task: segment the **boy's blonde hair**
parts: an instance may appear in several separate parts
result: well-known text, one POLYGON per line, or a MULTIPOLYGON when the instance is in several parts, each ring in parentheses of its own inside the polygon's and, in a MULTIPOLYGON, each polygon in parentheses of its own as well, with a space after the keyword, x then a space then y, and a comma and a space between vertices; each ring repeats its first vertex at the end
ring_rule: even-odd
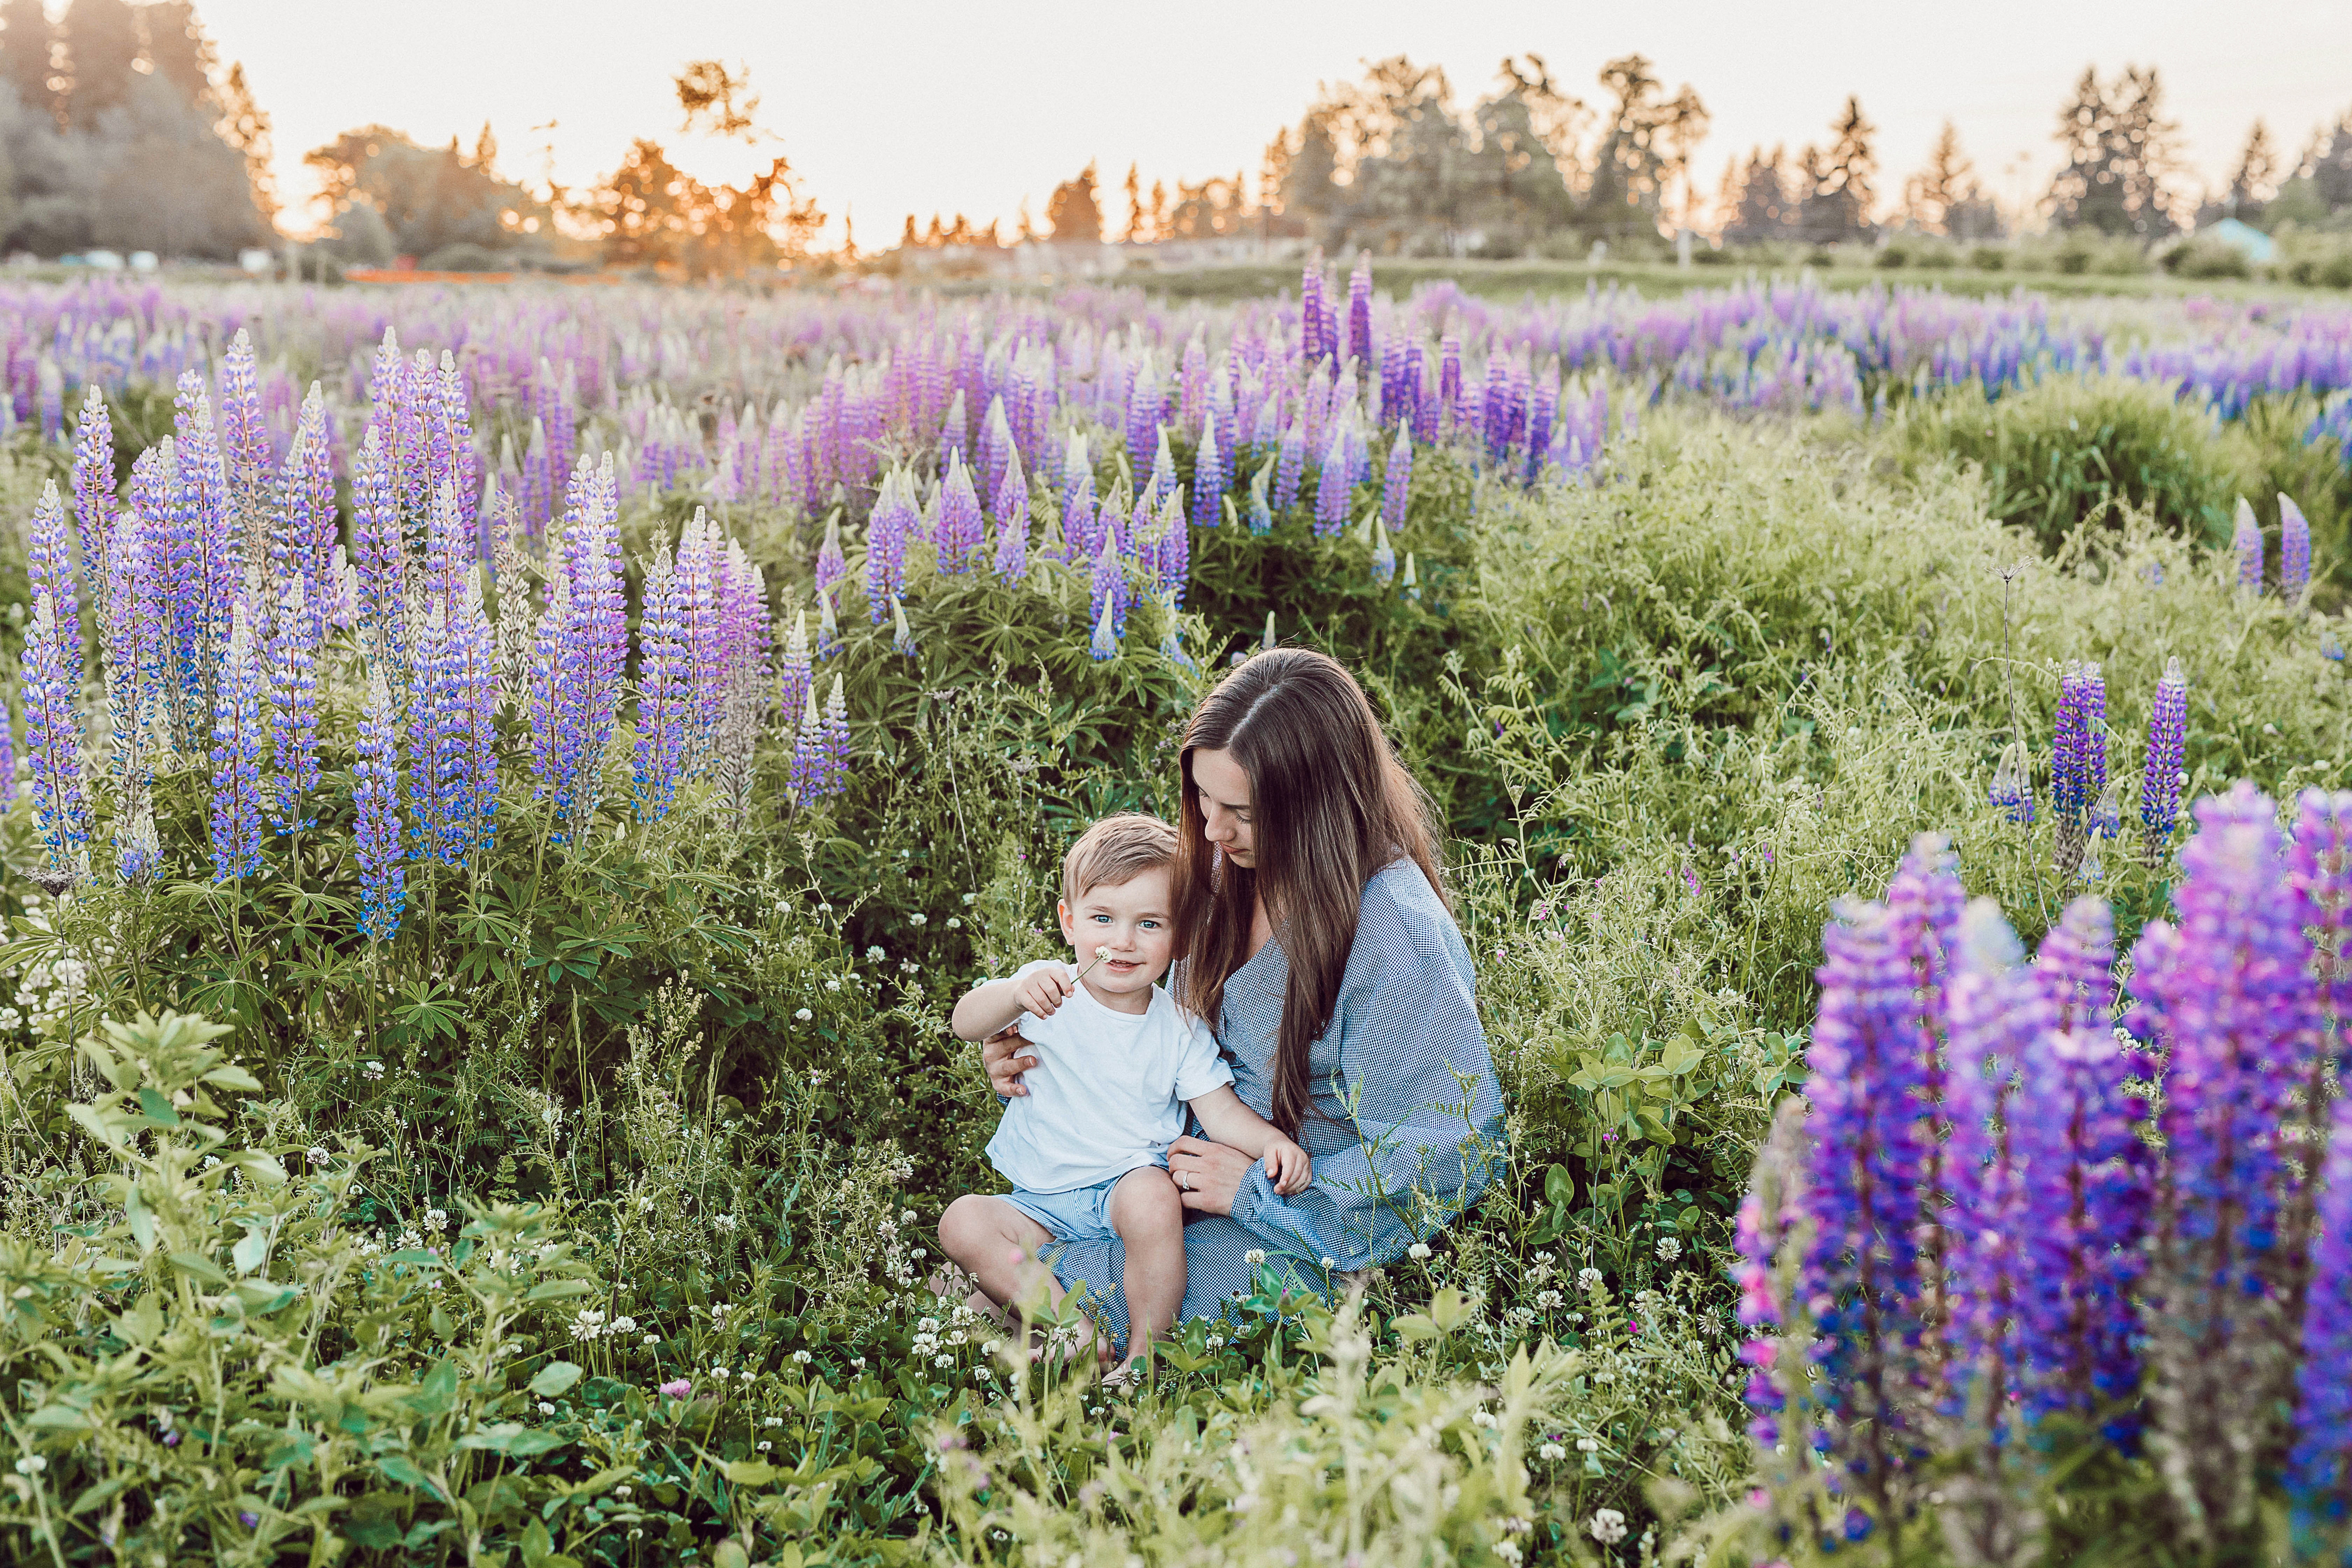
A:
POLYGON ((1074 910, 1088 889, 1124 884, 1144 872, 1173 865, 1180 844, 1174 828, 1159 818, 1138 813, 1120 813, 1094 823, 1069 848, 1063 864, 1063 899, 1074 910))

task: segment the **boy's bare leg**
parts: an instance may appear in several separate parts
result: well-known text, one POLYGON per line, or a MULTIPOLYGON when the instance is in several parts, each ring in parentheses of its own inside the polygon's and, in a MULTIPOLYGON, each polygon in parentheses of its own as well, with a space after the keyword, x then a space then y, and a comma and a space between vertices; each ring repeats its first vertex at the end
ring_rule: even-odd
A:
POLYGON ((1112 1222, 1126 1248, 1124 1288, 1129 1313, 1129 1357, 1140 1356, 1143 1345, 1163 1335, 1173 1324, 1183 1297, 1186 1278, 1183 1241, 1183 1210, 1179 1192, 1166 1170, 1146 1166, 1129 1173, 1116 1185, 1108 1206, 1112 1222))
POLYGON ((970 1194, 955 1200, 943 1215, 938 1230, 941 1247, 950 1259, 976 1280, 987 1299, 989 1314, 1003 1319, 1002 1309, 1029 1291, 1042 1276, 1050 1301, 1057 1307, 1063 1293, 1050 1268, 1036 1259, 1037 1250, 1053 1240, 1050 1233, 1033 1217, 1000 1197, 970 1194))

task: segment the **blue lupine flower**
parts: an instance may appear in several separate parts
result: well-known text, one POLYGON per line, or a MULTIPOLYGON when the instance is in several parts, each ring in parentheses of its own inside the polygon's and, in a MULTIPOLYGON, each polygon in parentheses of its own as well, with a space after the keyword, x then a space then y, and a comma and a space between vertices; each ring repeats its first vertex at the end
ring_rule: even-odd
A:
POLYGON ((103 542, 111 538, 115 507, 116 484, 113 463, 113 445, 110 412, 95 382, 87 384, 84 403, 78 416, 72 477, 76 518, 82 539, 103 542))
POLYGON ((267 703, 271 769, 268 795, 272 830, 290 835, 317 826, 308 813, 307 794, 320 784, 316 661, 323 622, 308 602, 302 576, 288 580, 277 615, 270 618, 267 664, 267 703))
POLYGON ((959 459, 951 458, 947 473, 940 485, 936 532, 938 570, 951 574, 966 573, 984 542, 984 520, 971 474, 959 459))
POLYGON ((1158 429, 1156 452, 1148 481, 1139 499, 1156 506, 1175 491, 1179 482, 1176 474, 1172 448, 1166 427, 1162 426, 1158 429))
POLYGON ((2299 604, 2309 585, 2311 568, 2311 533, 2309 524, 2297 504, 2282 492, 2278 497, 2281 515, 2281 548, 2280 569, 2282 595, 2290 605, 2299 604))
POLYGON ((1381 518, 1391 529, 1402 529, 1405 524, 1413 453, 1410 431, 1401 421, 1388 455, 1383 479, 1381 518))
POLYGON ((996 495, 995 505, 998 538, 993 564, 997 575, 1005 582, 1023 581, 1028 571, 1028 537, 1029 528, 1028 487, 1016 453, 1008 466, 996 495))
POLYGON ((2301 1340, 2302 1353, 2294 1439, 2284 1479, 2293 1508, 2293 1525, 2298 1553, 2305 1560, 2318 1562, 2331 1550, 2340 1561, 2352 1561, 2352 1380, 2345 1373, 2352 1363, 2352 1095, 2338 1095, 2333 1113, 2301 1340))
POLYGON ((2237 560, 2237 582, 2242 589, 2259 594, 2263 584, 2264 569, 2264 542, 2251 504, 2242 496, 2236 503, 2231 544, 2237 560))
POLYGON ((666 539, 659 545, 646 580, 638 631, 639 671, 634 759, 634 796, 639 822, 649 823, 664 818, 672 805, 685 761, 689 705, 688 658, 679 605, 679 586, 669 544, 666 539))
POLYGON ((1358 261, 1350 275, 1349 291, 1349 330, 1348 351, 1360 365, 1368 366, 1373 363, 1371 305, 1372 278, 1368 249, 1360 249, 1358 261))
POLYGON ((779 670, 777 712, 790 723, 814 689, 813 662, 807 626, 807 611, 798 612, 792 631, 787 635, 779 670))
POLYGON ((369 429, 352 468, 353 563, 358 584, 357 623, 394 671, 405 668, 408 618, 405 547, 394 489, 394 481, 377 430, 369 429))
POLYGON ((1294 505, 1297 498, 1305 466, 1305 433, 1301 420, 1294 418, 1286 428, 1282 437, 1271 503, 1276 510, 1294 505))
POLYGON ((892 644, 894 650, 908 658, 915 658, 918 653, 918 646, 901 601, 895 595, 889 599, 893 628, 892 644))
POLYGON ((787 784, 797 804, 812 804, 824 797, 825 762, 823 723, 814 689, 803 689, 802 706, 803 710, 797 726, 787 784))
POLYGON ((1118 552, 1118 540, 1115 531, 1107 532, 1092 570, 1090 580, 1090 617, 1099 625, 1108 617, 1115 637, 1122 636, 1130 596, 1124 564, 1118 552))
POLYGON ((263 825, 260 770, 267 737, 262 719, 261 674, 246 605, 241 601, 233 609, 232 629, 217 684, 213 728, 210 827, 215 881, 224 881, 259 873, 263 825))
POLYGON ((2022 741, 2012 741, 2004 750, 1999 761, 1989 791, 1990 803, 2011 823, 2027 825, 2033 820, 2034 804, 2027 751, 2022 741))
POLYGON ((2176 823, 2183 778, 2187 690, 2179 658, 2168 658, 2154 697, 2141 789, 2141 815, 2151 853, 2160 851, 2173 831, 2176 823))
POLYGON ((81 728, 78 710, 80 668, 79 645, 68 651, 58 623, 54 595, 45 586, 37 592, 22 653, 26 752, 30 760, 37 823, 49 867, 79 873, 88 838, 88 811, 84 789, 81 728))
POLYGON ((820 595, 825 594, 845 577, 848 570, 840 538, 840 510, 836 509, 828 513, 824 540, 817 559, 815 573, 815 588, 820 595))
POLYGON ((1335 429, 1319 472, 1315 510, 1314 531, 1320 538, 1334 538, 1346 527, 1349 499, 1349 458, 1345 427, 1335 429))
MULTIPOLYGON (((877 625, 884 619, 888 601, 906 590, 906 555, 909 536, 920 526, 911 491, 912 478, 901 469, 886 477, 868 521, 866 568, 866 588, 871 620, 877 625)), ((950 458, 961 472, 960 458, 950 458)))
POLYGON ((402 832, 397 809, 399 786, 397 712, 382 660, 372 656, 368 660, 368 698, 361 721, 354 769, 355 853, 361 873, 362 902, 359 931, 373 941, 386 942, 398 935, 405 900, 402 864, 402 832))
POLYGON ((2053 734, 2053 797, 2062 825, 2086 833, 2090 811, 2106 787, 2105 714, 2105 689, 2099 665, 2070 660, 2062 674, 2062 686, 2053 734))
POLYGON ((1194 526, 1215 527, 1219 515, 1219 502, 1231 480, 1223 457, 1219 450, 1214 421, 1203 426, 1196 453, 1192 482, 1192 521, 1194 526))

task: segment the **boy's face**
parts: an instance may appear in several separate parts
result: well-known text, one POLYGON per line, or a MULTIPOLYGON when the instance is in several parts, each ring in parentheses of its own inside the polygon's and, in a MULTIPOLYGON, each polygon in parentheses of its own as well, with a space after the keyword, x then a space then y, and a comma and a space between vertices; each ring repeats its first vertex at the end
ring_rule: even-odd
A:
POLYGON ((1081 971, 1093 964, 1083 983, 1104 997, 1130 997, 1148 991, 1164 973, 1171 963, 1173 944, 1171 884, 1167 867, 1143 871, 1127 882, 1085 889, 1075 910, 1066 900, 1058 904, 1063 934, 1075 951, 1075 963, 1081 971), (1096 963, 1097 948, 1108 947, 1108 956, 1096 963))

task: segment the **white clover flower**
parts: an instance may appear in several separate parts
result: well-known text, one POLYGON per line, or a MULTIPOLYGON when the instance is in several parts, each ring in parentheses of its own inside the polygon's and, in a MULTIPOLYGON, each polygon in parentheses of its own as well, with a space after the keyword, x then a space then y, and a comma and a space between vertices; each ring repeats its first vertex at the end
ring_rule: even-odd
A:
POLYGON ((850 1365, 853 1369, 862 1371, 867 1363, 865 1357, 859 1356, 851 1358, 850 1365))
POLYGON ((955 1363, 955 1357, 949 1353, 940 1353, 933 1358, 932 1364, 936 1367, 952 1367, 955 1363))
POLYGON ((1622 1541, 1628 1532, 1624 1515, 1618 1510, 1605 1508, 1597 1510, 1588 1527, 1589 1531, 1596 1542, 1605 1546, 1612 1546, 1622 1541))
POLYGON ((756 1445, 756 1450, 761 1452, 770 1451, 772 1447, 772 1441, 761 1439, 756 1445))
POLYGON ((723 1364, 713 1364, 709 1369, 710 1376, 724 1383, 730 1375, 730 1369, 723 1364))
POLYGON ((1659 1239, 1655 1246, 1656 1256, 1663 1261, 1672 1262, 1679 1258, 1682 1250, 1680 1241, 1671 1235, 1659 1239))
POLYGON ((967 891, 961 895, 961 902, 968 907, 975 903, 979 896, 976 892, 967 891))
POLYGON ((762 1419, 761 1426, 765 1428, 777 1428, 782 1426, 784 1423, 781 1416, 770 1415, 762 1419))
POLYGON ((805 1365, 811 1363, 814 1358, 811 1352, 804 1349, 794 1351, 792 1355, 792 1360, 797 1364, 805 1365))
POLYGON ((37 1454, 20 1458, 16 1462, 15 1468, 18 1474, 26 1476, 36 1475, 47 1469, 47 1459, 37 1454))
POLYGON ((329 1152, 322 1146, 314 1145, 308 1150, 306 1157, 313 1166, 328 1164, 331 1157, 329 1152))
POLYGON ((926 914, 920 911, 915 911, 909 917, 909 923, 917 927, 925 926, 928 922, 928 918, 926 914))
POLYGON ((1244 1252, 1244 1261, 1253 1266, 1260 1265, 1265 1262, 1267 1255, 1263 1248, 1251 1248, 1244 1252))
POLYGON ((1471 1413, 1470 1419, 1473 1425, 1484 1428, 1495 1428, 1497 1425, 1497 1418, 1494 1413, 1481 1406, 1471 1413))
POLYGON ((1426 1261, 1432 1255, 1432 1248, 1425 1243, 1416 1242, 1408 1248, 1407 1255, 1412 1261, 1426 1261))
POLYGON ((1577 1278, 1580 1288, 1589 1290, 1602 1282, 1602 1273, 1595 1268, 1588 1266, 1580 1269, 1577 1278))
POLYGON ((869 946, 865 955, 868 962, 881 962, 887 957, 885 951, 879 944, 869 946))
POLYGON ((1539 1458, 1549 1461, 1565 1460, 1568 1451, 1557 1443, 1546 1442, 1538 1450, 1539 1458))
POLYGON ((804 1006, 796 1010, 793 1016, 797 1021, 803 1023, 812 1021, 814 1016, 811 1009, 804 1006))
POLYGON ((550 1401, 542 1400, 538 1403, 537 1408, 543 1416, 554 1416, 557 1413, 557 1406, 550 1401))
POLYGON ((736 1216, 730 1213, 723 1213, 716 1217, 715 1222, 721 1230, 730 1232, 736 1229, 739 1222, 736 1216))
POLYGON ((838 978, 827 979, 825 989, 829 992, 838 993, 841 988, 841 983, 838 978))
POLYGON ((946 928, 950 930, 961 930, 962 923, 959 918, 950 915, 944 922, 946 928))
POLYGON ((1538 1309, 1546 1310, 1555 1310, 1562 1304, 1564 1299, 1561 1293, 1556 1289, 1548 1289, 1538 1292, 1535 1300, 1536 1305, 1538 1309))
POLYGON ((652 1346, 659 1343, 659 1335, 649 1332, 643 1336, 642 1343, 646 1346, 652 1346))
POLYGON ((1579 1452, 1588 1454, 1594 1454, 1598 1452, 1601 1446, 1598 1440, 1590 1436, 1577 1438, 1575 1446, 1579 1452))
POLYGON ((1514 1542, 1507 1540, 1496 1542, 1492 1550, 1499 1560, 1514 1565, 1520 1563, 1524 1558, 1524 1551, 1514 1542))

